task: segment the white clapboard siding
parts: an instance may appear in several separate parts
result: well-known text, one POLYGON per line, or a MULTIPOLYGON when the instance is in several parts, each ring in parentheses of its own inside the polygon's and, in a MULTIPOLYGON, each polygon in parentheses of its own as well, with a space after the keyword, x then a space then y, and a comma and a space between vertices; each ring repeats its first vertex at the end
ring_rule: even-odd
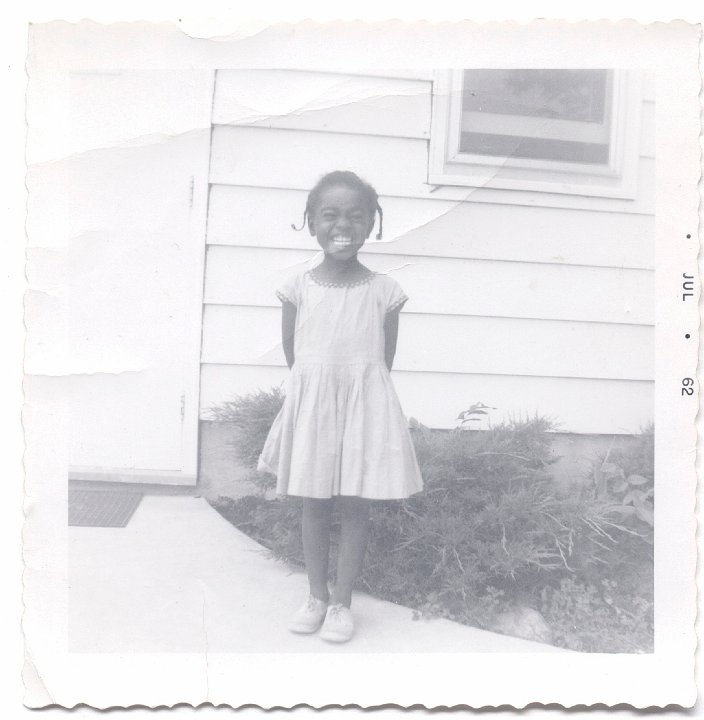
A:
MULTIPOLYGON (((649 380, 653 378, 653 329, 648 327, 609 324, 403 313, 395 363, 400 370, 446 373, 468 373, 649 380)), ((202 362, 223 364, 285 364, 281 347, 280 310, 273 308, 206 305, 204 312, 202 362)))
MULTIPOLYGON (((557 378, 400 372, 394 368, 392 375, 405 414, 433 427, 454 428, 458 412, 479 401, 496 408, 491 414, 491 420, 496 423, 509 416, 522 417, 536 413, 559 420, 559 431, 579 433, 609 433, 624 434, 637 432, 653 415, 653 388, 651 382, 557 378)), ((210 407, 247 393, 284 385, 289 371, 283 367, 217 365, 204 364, 201 377, 202 417, 208 419, 210 407)))
MULTIPOLYGON (((626 268, 654 268, 654 216, 551 208, 534 209, 521 206, 452 202, 431 198, 424 200, 381 196, 380 203, 384 211, 384 238, 380 241, 375 240, 378 224, 364 248, 364 253, 385 253, 460 258, 494 259, 515 262, 555 263, 626 268)), ((307 193, 300 190, 212 185, 209 200, 208 242, 214 244, 301 249, 317 248, 317 244, 306 229, 295 231, 290 225, 300 226, 307 193)))
POLYGON ((217 74, 213 112, 213 124, 253 126, 272 128, 365 134, 397 137, 428 138, 430 133, 431 82, 386 78, 374 78, 288 70, 220 70, 217 74))
MULTIPOLYGON (((405 308, 415 313, 546 319, 635 324, 653 324, 653 271, 530 263, 511 263, 487 260, 448 259, 438 257, 371 254, 360 259, 374 270, 390 274, 400 283, 412 300, 405 308)), ((320 253, 312 251, 223 246, 210 246, 208 250, 205 295, 205 303, 279 307, 273 291, 294 269, 307 267, 318 262, 320 253)))
POLYGON ((280 307, 272 292, 284 276, 317 262, 318 248, 306 229, 297 233, 290 224, 300 225, 308 191, 322 175, 333 169, 352 169, 377 187, 384 212, 384 240, 375 241, 376 227, 360 258, 374 270, 391 272, 411 297, 402 315, 394 378, 405 412, 434 427, 452 427, 458 411, 479 400, 496 407, 492 420, 536 412, 556 418, 566 433, 632 433, 652 417, 655 154, 655 88, 651 77, 644 78, 640 108, 637 199, 633 200, 427 184, 432 71, 349 71, 329 68, 325 71, 255 71, 220 71, 217 78, 213 117, 202 360, 202 413, 214 403, 284 381, 287 375, 280 343, 280 307))
MULTIPOLYGON (((352 168, 373 183, 380 194, 398 197, 447 199, 520 204, 534 206, 575 207, 576 197, 552 193, 444 186, 435 189, 427 184, 428 154, 427 141, 413 138, 387 137, 246 127, 214 126, 212 137, 211 160, 211 183, 309 190, 321 176, 332 169, 352 168)), ((638 198, 634 200, 603 198, 586 198, 589 209, 652 214, 654 206, 655 181, 654 158, 640 158, 638 165, 638 198)), ((501 169, 489 171, 500 175, 501 169)))

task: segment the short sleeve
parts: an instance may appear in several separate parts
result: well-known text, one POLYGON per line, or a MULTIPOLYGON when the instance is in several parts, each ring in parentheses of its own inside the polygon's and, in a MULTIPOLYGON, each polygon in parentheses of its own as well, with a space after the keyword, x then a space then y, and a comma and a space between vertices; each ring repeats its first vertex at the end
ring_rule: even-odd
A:
POLYGON ((392 312, 399 311, 407 301, 408 297, 401 287, 396 281, 392 281, 391 286, 388 293, 386 305, 386 312, 387 314, 392 312))
POLYGON ((297 276, 291 276, 286 279, 277 289, 275 292, 277 298, 283 303, 289 303, 298 307, 299 301, 299 285, 297 276))

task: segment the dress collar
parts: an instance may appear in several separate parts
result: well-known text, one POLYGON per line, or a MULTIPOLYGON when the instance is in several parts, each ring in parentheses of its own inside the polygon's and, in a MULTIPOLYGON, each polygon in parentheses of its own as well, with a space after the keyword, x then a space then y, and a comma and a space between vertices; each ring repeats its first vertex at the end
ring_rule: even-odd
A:
POLYGON ((365 284, 371 281, 371 280, 376 274, 375 272, 370 270, 363 276, 355 280, 337 282, 324 280, 318 277, 315 272, 315 267, 306 273, 313 281, 315 284, 326 287, 352 287, 365 284))

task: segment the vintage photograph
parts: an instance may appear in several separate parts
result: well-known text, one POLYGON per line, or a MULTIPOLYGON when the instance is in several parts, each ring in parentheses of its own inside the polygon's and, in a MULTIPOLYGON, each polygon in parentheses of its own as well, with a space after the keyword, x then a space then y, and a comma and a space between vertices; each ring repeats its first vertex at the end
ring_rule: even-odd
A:
MULTIPOLYGON (((61 88, 66 136, 36 138, 37 167, 28 171, 30 241, 54 232, 60 194, 65 283, 60 296, 67 321, 57 336, 67 372, 61 391, 66 414, 66 650, 72 657, 211 654, 323 656, 456 653, 552 656, 648 656, 656 652, 655 447, 663 416, 656 417, 656 225, 658 83, 655 70, 642 64, 546 63, 528 55, 524 62, 404 67, 261 66, 212 61, 212 67, 87 66, 65 72, 61 88)), ((56 259, 45 243, 29 244, 30 275, 45 277, 56 259)), ((38 77, 28 108, 39 112, 58 91, 38 77)), ((28 300, 27 314, 51 315, 50 299, 40 296, 28 300)), ((695 383, 684 378, 683 398, 695 383)))
MULTIPOLYGON (((189 112, 210 113, 212 88, 212 127, 146 147, 108 148, 86 154, 70 180, 77 221, 87 212, 112 223, 77 240, 70 298, 75 353, 101 352, 143 367, 114 376, 88 376, 73 389, 69 507, 72 547, 71 645, 77 650, 109 650, 115 632, 138 651, 187 640, 171 636, 184 603, 176 592, 161 610, 162 629, 134 612, 140 599, 126 587, 119 621, 95 630, 106 607, 95 596, 113 591, 95 571, 96 543, 160 541, 172 512, 217 526, 226 519, 231 551, 249 562, 253 541, 270 552, 261 570, 271 580, 257 591, 238 562, 224 567, 203 536, 199 568, 212 561, 221 571, 217 588, 252 610, 228 619, 214 642, 231 651, 330 649, 310 638, 286 637, 287 629, 333 641, 360 643, 369 651, 466 649, 492 645, 540 651, 553 647, 588 652, 650 652, 652 648, 653 435, 654 87, 642 72, 608 69, 438 69, 346 75, 320 71, 218 69, 211 74, 122 72, 71 77, 78 106, 99 115, 115 100, 130 118, 143 108, 129 100, 165 93, 173 103, 203 102, 189 112), (286 578, 279 560, 306 571, 309 586, 286 578), (350 612, 353 588, 374 601, 350 612), (144 523, 154 528, 153 536, 134 533, 144 523), (243 647, 240 624, 254 633, 243 647)), ((195 538, 178 534, 163 544, 193 546, 195 538)), ((125 584, 116 565, 113 582, 125 584)))

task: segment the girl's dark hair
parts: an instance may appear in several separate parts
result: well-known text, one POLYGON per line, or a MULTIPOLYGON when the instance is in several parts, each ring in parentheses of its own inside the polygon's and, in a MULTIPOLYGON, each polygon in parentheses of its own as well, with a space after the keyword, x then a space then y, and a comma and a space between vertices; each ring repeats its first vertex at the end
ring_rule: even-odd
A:
POLYGON ((293 230, 301 231, 309 220, 322 193, 326 188, 337 185, 343 185, 358 191, 373 218, 379 213, 379 231, 376 236, 377 241, 382 239, 383 223, 383 211, 378 201, 378 195, 375 189, 351 171, 333 171, 323 176, 309 193, 304 211, 302 224, 298 228, 292 224, 293 230))

